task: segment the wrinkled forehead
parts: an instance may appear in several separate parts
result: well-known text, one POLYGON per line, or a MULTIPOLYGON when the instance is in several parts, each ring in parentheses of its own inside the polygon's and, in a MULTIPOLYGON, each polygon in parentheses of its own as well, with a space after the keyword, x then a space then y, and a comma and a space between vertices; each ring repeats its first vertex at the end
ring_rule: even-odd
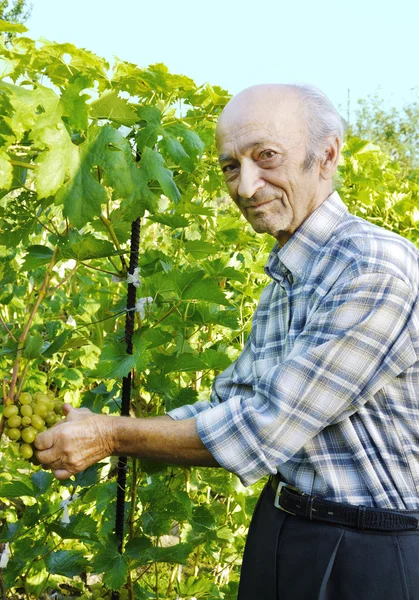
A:
POLYGON ((218 150, 221 154, 224 148, 232 143, 239 143, 243 140, 247 144, 253 139, 276 140, 285 146, 300 142, 305 143, 307 136, 306 116, 304 106, 296 94, 275 95, 267 93, 266 95, 260 94, 253 96, 244 94, 233 98, 220 115, 216 130, 216 142, 218 150))

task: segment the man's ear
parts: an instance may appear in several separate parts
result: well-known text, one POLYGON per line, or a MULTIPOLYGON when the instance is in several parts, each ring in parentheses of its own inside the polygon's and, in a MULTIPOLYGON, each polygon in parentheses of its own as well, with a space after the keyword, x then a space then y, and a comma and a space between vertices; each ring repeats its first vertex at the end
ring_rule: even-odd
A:
POLYGON ((326 180, 330 180, 334 175, 338 165, 340 156, 341 144, 339 138, 331 138, 333 137, 327 139, 327 146, 325 147, 323 156, 320 162, 320 175, 322 179, 326 180))

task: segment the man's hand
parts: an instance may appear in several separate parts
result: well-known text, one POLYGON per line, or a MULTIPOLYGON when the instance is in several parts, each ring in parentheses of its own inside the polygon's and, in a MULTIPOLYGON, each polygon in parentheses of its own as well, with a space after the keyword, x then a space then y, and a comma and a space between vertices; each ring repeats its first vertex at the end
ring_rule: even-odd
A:
POLYGON ((57 479, 66 479, 108 456, 130 456, 162 462, 200 466, 220 466, 201 441, 196 431, 196 422, 194 418, 177 421, 167 416, 141 418, 119 417, 94 414, 86 408, 75 409, 66 403, 63 408, 66 420, 39 434, 35 437, 36 457, 45 468, 50 468, 57 479))
POLYGON ((112 455, 112 418, 105 415, 98 415, 85 408, 75 409, 68 404, 64 404, 63 411, 66 416, 66 420, 37 435, 35 441, 36 457, 45 468, 50 468, 57 479, 62 480, 66 479, 108 456, 112 455))

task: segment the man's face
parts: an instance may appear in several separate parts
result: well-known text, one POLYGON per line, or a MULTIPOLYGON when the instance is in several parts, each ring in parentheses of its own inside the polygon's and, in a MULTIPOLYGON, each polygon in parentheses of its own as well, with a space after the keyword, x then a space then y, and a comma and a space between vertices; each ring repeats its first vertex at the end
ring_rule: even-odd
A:
POLYGON ((307 135, 305 125, 303 108, 299 99, 295 94, 287 92, 282 99, 272 99, 268 94, 266 99, 257 96, 248 98, 243 93, 229 104, 220 118, 217 128, 217 143, 220 163, 230 195, 254 230, 260 233, 264 232, 274 236, 282 246, 308 216, 319 206, 324 199, 321 195, 321 178, 317 160, 309 171, 304 170, 303 163, 307 153, 307 135))

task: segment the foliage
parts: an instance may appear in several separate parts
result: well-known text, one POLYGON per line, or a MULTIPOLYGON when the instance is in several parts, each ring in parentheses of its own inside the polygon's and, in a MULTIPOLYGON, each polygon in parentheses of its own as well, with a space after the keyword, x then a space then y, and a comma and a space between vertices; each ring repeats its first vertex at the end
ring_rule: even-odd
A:
POLYGON ((359 100, 355 123, 350 128, 350 135, 370 140, 381 147, 391 158, 394 162, 398 162, 405 176, 414 177, 418 180, 419 158, 419 105, 417 101, 405 105, 401 111, 394 108, 386 109, 381 98, 375 96, 366 100, 359 100))
POLYGON ((29 17, 31 10, 31 6, 28 7, 26 0, 13 0, 13 3, 9 0, 0 0, 0 19, 14 23, 21 23, 26 21, 29 17))
MULTIPOLYGON (((8 78, 0 86, 1 115, 0 130, 0 206, 1 372, 6 374, 3 402, 14 403, 22 391, 51 390, 67 401, 111 414, 119 411, 121 377, 134 367, 133 415, 161 414, 167 409, 207 397, 212 378, 237 356, 249 329, 251 317, 264 281, 263 266, 271 241, 258 241, 230 210, 230 203, 225 200, 213 145, 214 122, 229 96, 218 87, 198 87, 187 77, 170 74, 162 64, 143 69, 118 60, 111 71, 105 60, 69 44, 44 43, 38 47, 27 37, 19 37, 1 51, 8 78), (142 216, 139 297, 152 299, 137 313, 133 357, 127 355, 123 338, 125 296, 131 221, 142 216)), ((89 589, 98 576, 105 589, 128 589, 131 597, 233 597, 248 520, 255 502, 255 490, 245 491, 233 475, 221 471, 178 469, 131 460, 129 474, 130 496, 127 508, 127 535, 124 555, 120 557, 113 535, 116 486, 113 459, 63 484, 18 458, 16 448, 3 437, 2 471, 0 487, 2 502, 2 542, 10 541, 12 557, 3 574, 6 587, 37 598, 45 590, 69 590, 74 597, 89 589), (60 502, 79 494, 70 508, 70 523, 61 524, 60 502)))
MULTIPOLYGON (((40 43, 21 35, 1 48, 5 80, 0 85, 0 340, 0 373, 4 373, 3 402, 13 404, 22 391, 50 390, 73 405, 111 414, 120 410, 120 378, 134 368, 133 417, 161 414, 166 410, 208 397, 212 378, 238 356, 249 331, 252 315, 266 278, 262 269, 273 241, 253 234, 226 198, 212 140, 216 119, 229 96, 224 90, 209 85, 199 88, 188 77, 171 74, 161 63, 144 69, 120 60, 111 68, 103 59, 70 44, 40 43), (137 314, 133 356, 127 355, 123 341, 127 268, 131 222, 140 215, 142 224, 138 293, 145 301, 137 314)), ((20 459, 14 446, 3 435, 0 462, 0 543, 9 543, 12 558, 1 576, 16 598, 40 598, 46 591, 74 597, 92 594, 98 584, 103 598, 106 590, 121 590, 128 598, 235 598, 247 524, 263 482, 245 490, 235 476, 221 470, 176 468, 135 460, 129 462, 125 550, 121 557, 113 532, 116 488, 114 459, 94 466, 66 482, 57 482, 52 475, 20 459), (71 501, 69 522, 63 522, 63 501, 71 501)), ((399 167, 374 145, 352 137, 345 147, 340 176, 341 194, 353 210, 418 242, 417 185, 414 180, 401 180, 399 167)))

